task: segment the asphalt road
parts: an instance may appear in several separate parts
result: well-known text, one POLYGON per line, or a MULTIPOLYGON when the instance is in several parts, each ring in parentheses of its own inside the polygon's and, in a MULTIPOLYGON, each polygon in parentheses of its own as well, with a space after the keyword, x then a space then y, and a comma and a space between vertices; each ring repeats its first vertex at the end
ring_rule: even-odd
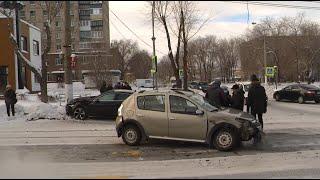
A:
MULTIPOLYGON (((122 142, 121 138, 117 138, 114 128, 114 122, 109 120, 103 121, 92 120, 84 122, 71 120, 61 121, 57 121, 41 120, 33 122, 9 122, 0 124, 0 162, 0 166, 5 162, 16 161, 24 163, 34 162, 67 163, 84 163, 141 162, 172 160, 188 160, 208 158, 218 158, 225 157, 229 158, 245 156, 253 157, 259 155, 277 153, 295 153, 299 155, 305 151, 320 151, 320 105, 316 104, 304 104, 302 105, 294 103, 270 101, 268 112, 265 116, 265 136, 261 145, 253 146, 251 142, 244 142, 241 147, 232 152, 220 152, 214 149, 209 149, 206 145, 199 143, 182 142, 165 140, 153 140, 138 147, 131 147, 127 146, 122 142)), ((228 175, 213 176, 209 175, 205 176, 198 174, 189 175, 186 177, 217 178, 242 178, 246 177, 250 178, 259 177, 266 178, 273 177, 320 177, 319 169, 314 168, 305 169, 301 168, 294 171, 290 170, 236 173, 228 175)), ((318 158, 318 152, 313 155, 318 158)))

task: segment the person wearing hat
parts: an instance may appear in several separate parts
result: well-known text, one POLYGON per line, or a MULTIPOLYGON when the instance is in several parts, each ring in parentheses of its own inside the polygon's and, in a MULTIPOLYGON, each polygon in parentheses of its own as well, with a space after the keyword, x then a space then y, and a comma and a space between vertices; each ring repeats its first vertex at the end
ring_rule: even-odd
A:
POLYGON ((255 74, 254 73, 251 77, 251 85, 248 92, 248 101, 247 105, 251 111, 251 113, 256 119, 257 117, 257 115, 262 128, 263 128, 263 119, 262 115, 267 112, 267 97, 266 92, 264 87, 262 86, 261 85, 259 80, 255 74))
POLYGON ((7 111, 7 114, 9 118, 10 116, 10 109, 11 109, 13 117, 14 115, 15 117, 15 111, 14 106, 17 102, 16 94, 14 90, 12 89, 11 85, 7 85, 6 88, 6 90, 4 94, 6 107, 7 111))
POLYGON ((231 99, 231 107, 235 109, 237 109, 243 111, 244 101, 244 93, 240 88, 238 84, 234 84, 236 85, 233 85, 231 89, 233 90, 232 96, 231 99))
POLYGON ((226 104, 226 97, 225 97, 223 89, 220 87, 221 83, 220 81, 215 81, 208 89, 206 94, 205 96, 208 100, 209 103, 214 106, 220 109, 220 108, 226 104))

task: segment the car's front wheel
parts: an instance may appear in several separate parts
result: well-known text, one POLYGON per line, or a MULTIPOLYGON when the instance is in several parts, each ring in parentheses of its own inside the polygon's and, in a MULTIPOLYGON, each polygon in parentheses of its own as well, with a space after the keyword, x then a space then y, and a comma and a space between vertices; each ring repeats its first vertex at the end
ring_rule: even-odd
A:
POLYGON ((315 103, 317 104, 320 103, 320 99, 315 99, 315 103))
POLYGON ((136 126, 132 125, 129 125, 125 126, 123 131, 122 134, 122 138, 125 143, 130 146, 135 146, 140 144, 141 140, 141 134, 140 129, 136 126))
POLYGON ((87 116, 85 109, 82 107, 77 107, 74 111, 74 117, 77 119, 84 120, 88 117, 87 116))
POLYGON ((239 146, 240 141, 239 137, 236 134, 235 130, 234 130, 227 128, 223 128, 214 134, 213 139, 213 143, 216 149, 217 149, 220 151, 229 151, 236 147, 238 144, 239 146))

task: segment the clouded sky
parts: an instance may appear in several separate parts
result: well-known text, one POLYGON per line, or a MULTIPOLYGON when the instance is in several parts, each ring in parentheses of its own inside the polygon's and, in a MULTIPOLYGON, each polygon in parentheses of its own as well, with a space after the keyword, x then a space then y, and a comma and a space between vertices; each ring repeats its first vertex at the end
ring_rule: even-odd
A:
MULTIPOLYGON (((319 7, 318 9, 308 9, 276 7, 249 4, 247 9, 246 1, 231 2, 223 1, 199 1, 196 2, 198 10, 200 10, 200 14, 204 18, 211 17, 210 21, 201 30, 195 37, 199 36, 214 35, 223 38, 229 38, 243 34, 247 28, 252 28, 251 22, 255 22, 259 23, 260 19, 269 16, 275 18, 285 16, 294 16, 300 12, 305 12, 306 18, 317 21, 320 19, 320 4, 319 2, 285 1, 262 1, 265 3, 279 4, 299 6, 310 7, 319 7), (248 21, 248 8, 249 10, 249 24, 248 21)), ((152 53, 152 39, 151 9, 146 1, 110 1, 110 22, 111 40, 126 38, 136 40, 141 48, 146 50, 152 53), (141 38, 139 39, 122 24, 115 16, 116 15, 135 33, 141 38)), ((163 26, 156 24, 155 31, 157 55, 160 57, 163 55, 168 53, 166 37, 164 31, 163 26)))

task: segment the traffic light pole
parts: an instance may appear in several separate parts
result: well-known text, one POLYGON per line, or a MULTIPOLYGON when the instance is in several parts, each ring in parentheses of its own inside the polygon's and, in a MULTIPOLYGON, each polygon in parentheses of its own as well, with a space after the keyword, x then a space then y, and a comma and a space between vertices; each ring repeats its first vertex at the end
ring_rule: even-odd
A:
POLYGON ((71 29, 70 8, 70 1, 64 1, 65 7, 64 11, 65 21, 65 31, 64 42, 65 40, 64 49, 64 59, 65 79, 65 89, 66 101, 69 102, 73 99, 73 88, 72 79, 71 62, 70 57, 71 59, 71 29))

